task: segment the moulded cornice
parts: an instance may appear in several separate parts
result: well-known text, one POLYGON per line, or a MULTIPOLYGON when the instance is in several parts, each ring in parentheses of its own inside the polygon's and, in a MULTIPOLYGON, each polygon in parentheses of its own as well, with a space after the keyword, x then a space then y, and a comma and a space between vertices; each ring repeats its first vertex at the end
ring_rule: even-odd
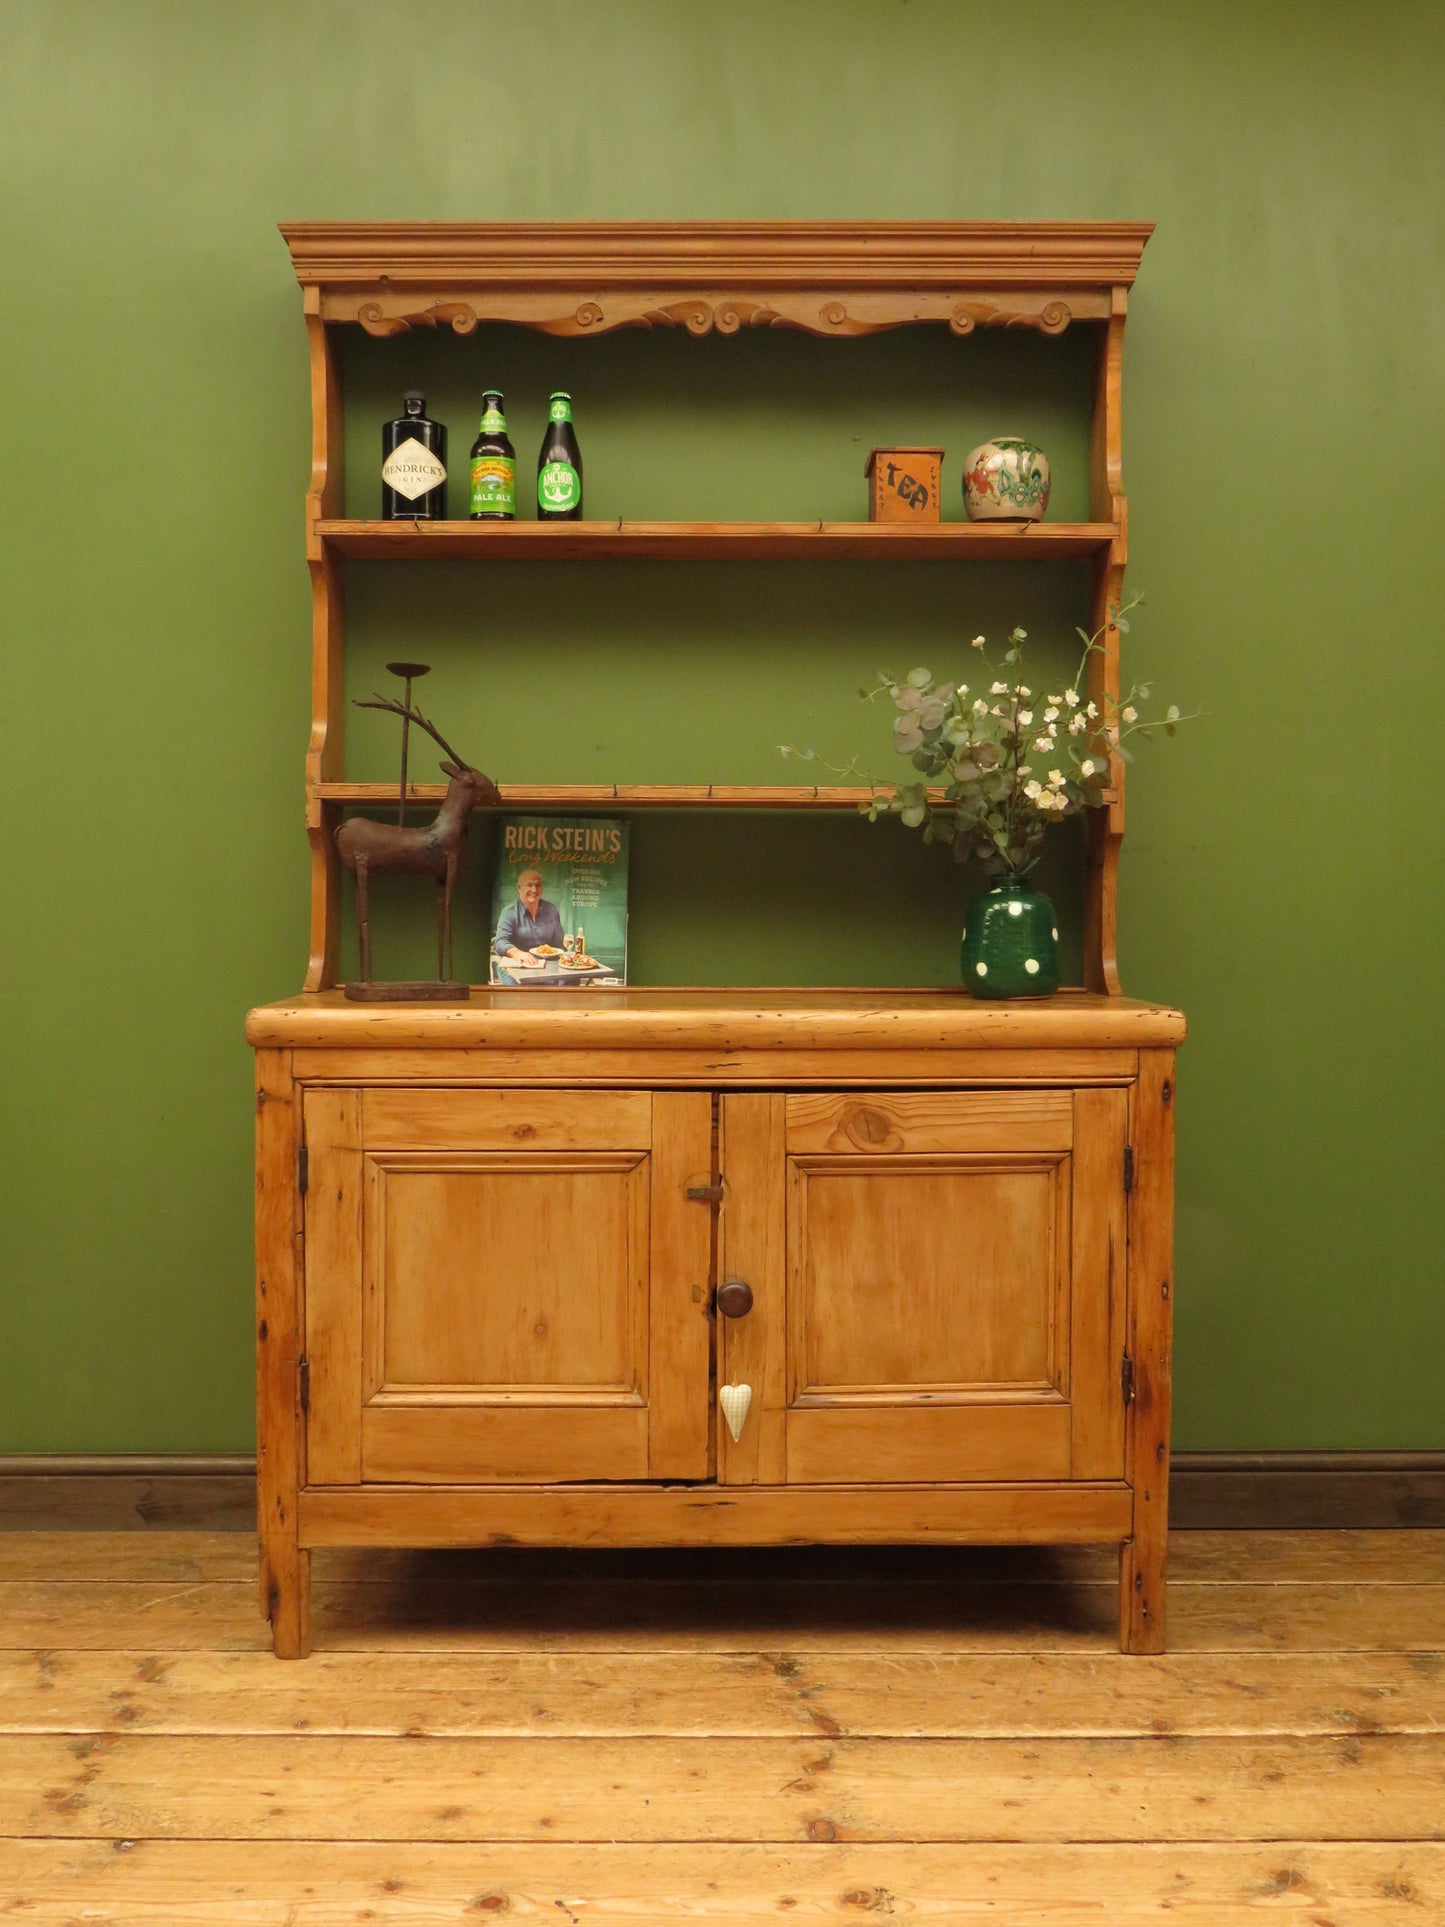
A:
POLYGON ((942 321, 961 334, 979 325, 1030 326, 1055 334, 1075 318, 1104 318, 1135 277, 1152 223, 343 223, 282 223, 297 276, 323 320, 355 321, 378 335, 440 323, 468 333, 482 320, 513 320, 556 333, 584 335, 627 325, 682 326, 697 334, 759 325, 800 327, 821 334, 856 335, 915 321, 942 321))

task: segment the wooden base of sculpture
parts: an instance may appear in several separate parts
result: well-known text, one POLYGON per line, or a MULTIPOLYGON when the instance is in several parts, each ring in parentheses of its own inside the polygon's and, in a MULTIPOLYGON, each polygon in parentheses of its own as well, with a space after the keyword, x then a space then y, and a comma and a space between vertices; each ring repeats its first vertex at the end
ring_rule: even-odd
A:
POLYGON ((470 987, 464 983, 435 981, 359 982, 346 984, 342 990, 347 1001, 365 1003, 403 1003, 420 1002, 443 1003, 464 1003, 470 1000, 470 987))

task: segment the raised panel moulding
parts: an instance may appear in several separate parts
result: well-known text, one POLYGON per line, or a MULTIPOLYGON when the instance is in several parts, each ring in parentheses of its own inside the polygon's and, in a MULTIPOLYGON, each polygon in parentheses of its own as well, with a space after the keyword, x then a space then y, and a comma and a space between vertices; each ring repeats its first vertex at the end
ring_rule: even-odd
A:
POLYGON ((698 335, 756 326, 792 326, 822 335, 854 336, 911 322, 938 321, 963 334, 980 325, 1026 326, 1057 334, 1075 318, 1104 319, 1136 274, 1151 223, 914 223, 614 224, 282 223, 298 279, 329 322, 356 322, 379 336, 440 324, 468 334, 483 320, 511 320, 559 334, 586 335, 629 325, 682 327, 698 335))

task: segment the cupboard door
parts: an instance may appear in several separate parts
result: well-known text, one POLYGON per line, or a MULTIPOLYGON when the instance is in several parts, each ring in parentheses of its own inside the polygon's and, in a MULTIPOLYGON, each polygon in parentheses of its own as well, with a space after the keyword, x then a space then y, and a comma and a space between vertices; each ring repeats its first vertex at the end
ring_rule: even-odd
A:
POLYGON ((310 1091, 305 1102, 309 1173, 306 1232, 307 1352, 310 1363, 308 1482, 494 1482, 705 1477, 708 1469, 709 1211, 684 1195, 711 1175, 711 1105, 706 1093, 366 1089, 310 1091))
MULTIPOLYGON (((784 1349, 785 1369, 760 1375, 757 1446, 764 1453, 781 1422, 780 1460, 789 1482, 1024 1480, 1122 1476, 1123 1425, 1120 1385, 1124 1268, 1122 1165, 1126 1111, 1123 1091, 1089 1092, 809 1094, 753 1100, 752 1132, 763 1128, 756 1108, 769 1105, 767 1126, 783 1149, 767 1176, 768 1197, 737 1195, 729 1148, 743 1119, 724 1101, 724 1270, 750 1252, 761 1265, 748 1337, 736 1349, 760 1361, 784 1349), (779 1256, 766 1260, 768 1223, 784 1226, 779 1256)), ((723 1477, 745 1480, 747 1458, 723 1453, 723 1477)))

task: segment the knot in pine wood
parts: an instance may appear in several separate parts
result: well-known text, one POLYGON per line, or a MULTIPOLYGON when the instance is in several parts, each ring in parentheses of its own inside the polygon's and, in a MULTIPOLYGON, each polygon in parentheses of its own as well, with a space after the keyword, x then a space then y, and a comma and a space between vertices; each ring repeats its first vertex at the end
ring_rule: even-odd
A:
POLYGON ((861 1105, 846 1112, 842 1120, 842 1127, 848 1139, 861 1147, 871 1150, 895 1148, 899 1141, 893 1122, 884 1111, 865 1105, 861 1105))

